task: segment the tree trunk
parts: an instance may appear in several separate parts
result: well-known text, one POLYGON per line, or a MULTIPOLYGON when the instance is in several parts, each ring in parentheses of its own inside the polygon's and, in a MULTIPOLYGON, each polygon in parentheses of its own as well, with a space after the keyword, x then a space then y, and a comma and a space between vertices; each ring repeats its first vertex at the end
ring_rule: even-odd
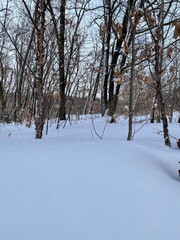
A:
POLYGON ((64 0, 61 1, 60 10, 60 27, 58 27, 57 21, 55 17, 54 11, 50 0, 48 0, 49 11, 50 11, 54 27, 57 42, 58 50, 58 56, 59 60, 58 64, 59 74, 59 88, 60 100, 58 114, 58 121, 57 128, 59 128, 59 124, 60 120, 65 120, 66 118, 66 97, 65 90, 66 86, 65 67, 64 53, 65 29, 65 9, 66 1, 64 0), (58 32, 58 28, 60 29, 58 32))
POLYGON ((164 50, 163 52, 164 46, 163 30, 164 12, 164 1, 161 1, 160 14, 159 22, 157 30, 156 30, 159 35, 159 37, 154 37, 155 47, 155 76, 156 86, 157 100, 158 98, 161 114, 161 116, 163 124, 163 128, 165 145, 171 147, 171 144, 169 136, 168 127, 168 123, 166 113, 165 103, 163 97, 162 89, 162 85, 161 80, 162 82, 163 66, 163 56, 164 50))
POLYGON ((60 94, 60 101, 59 118, 60 120, 64 120, 66 119, 65 106, 65 86, 66 88, 65 79, 65 74, 64 57, 64 43, 65 25, 65 8, 66 0, 61 0, 60 13, 60 28, 59 45, 58 47, 59 51, 59 76, 60 94))
POLYGON ((37 139, 41 139, 43 134, 44 120, 44 113, 43 94, 43 87, 44 67, 44 42, 45 22, 45 17, 46 5, 46 1, 44 0, 40 0, 39 3, 38 9, 37 24, 36 22, 37 28, 37 76, 35 85, 36 87, 37 92, 36 105, 35 126, 36 128, 36 137, 37 139))
POLYGON ((128 135, 127 139, 128 141, 132 140, 133 134, 132 130, 133 122, 133 89, 134 81, 135 65, 136 56, 135 49, 135 37, 136 29, 135 24, 132 23, 132 55, 131 68, 130 77, 129 94, 129 116, 128 131, 128 135))
POLYGON ((109 67, 109 58, 110 44, 110 40, 112 23, 111 4, 111 0, 105 0, 104 5, 104 12, 105 28, 105 32, 103 40, 104 53, 103 68, 103 73, 101 89, 101 113, 103 117, 108 107, 107 90, 108 85, 109 67))
POLYGON ((154 123, 155 117, 156 101, 156 96, 154 96, 153 100, 151 113, 150 116, 150 123, 154 123))
POLYGON ((5 73, 4 72, 5 70, 1 59, 0 61, 0 72, 1 76, 0 85, 0 122, 4 122, 4 115, 6 107, 6 102, 4 92, 4 85, 3 87, 4 77, 5 73))
MULTIPOLYGON (((124 15, 122 26, 122 35, 121 37, 117 39, 115 50, 112 56, 111 65, 110 64, 110 69, 109 84, 110 82, 109 89, 109 116, 113 117, 112 118, 110 122, 114 122, 113 116, 116 111, 116 109, 118 101, 118 96, 121 84, 120 86, 120 84, 116 86, 115 93, 114 92, 114 84, 113 80, 114 74, 114 68, 116 67, 118 59, 120 55, 120 51, 122 47, 122 45, 125 39, 128 32, 128 28, 129 18, 130 12, 134 5, 134 0, 129 0, 127 4, 126 11, 124 15)), ((120 66, 120 72, 126 62, 127 55, 123 55, 120 66)), ((131 42, 132 39, 130 38, 128 42, 128 46, 130 46, 131 42)))
POLYGON ((4 115, 6 106, 6 102, 4 96, 4 90, 2 81, 0 81, 0 122, 4 122, 4 115))
POLYGON ((96 97, 98 90, 100 79, 100 72, 97 73, 99 74, 97 74, 95 82, 94 87, 92 94, 91 100, 88 113, 91 114, 93 110, 95 99, 96 101, 96 97))

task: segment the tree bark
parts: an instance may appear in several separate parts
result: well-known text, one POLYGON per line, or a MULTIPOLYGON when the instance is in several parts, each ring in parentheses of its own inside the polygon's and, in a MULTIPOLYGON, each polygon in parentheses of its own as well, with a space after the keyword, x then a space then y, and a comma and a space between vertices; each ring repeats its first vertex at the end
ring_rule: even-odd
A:
POLYGON ((45 22, 45 18, 46 4, 46 0, 40 0, 39 2, 38 9, 37 24, 36 22, 37 30, 37 76, 35 84, 37 93, 36 97, 36 112, 35 119, 36 135, 36 139, 41 139, 43 134, 44 120, 44 116, 43 89, 44 66, 44 42, 45 22))
POLYGON ((59 116, 59 120, 64 120, 66 119, 65 106, 65 100, 66 102, 65 95, 65 86, 66 88, 65 78, 64 53, 64 44, 65 36, 64 38, 65 30, 65 10, 66 0, 61 0, 60 13, 60 28, 59 45, 58 47, 59 51, 59 76, 60 94, 60 103, 59 116))
POLYGON ((132 128, 133 124, 133 93, 134 78, 135 68, 136 53, 135 52, 135 39, 136 29, 135 24, 132 23, 132 52, 131 69, 130 76, 129 93, 129 113, 128 134, 127 140, 129 141, 132 140, 133 136, 132 128))
POLYGON ((164 35, 163 37, 164 29, 163 23, 164 21, 164 1, 161 1, 160 14, 158 27, 156 31, 159 36, 158 37, 154 37, 155 48, 155 77, 157 98, 159 102, 160 106, 161 116, 163 124, 163 128, 165 145, 171 147, 171 144, 169 136, 168 127, 168 123, 166 114, 166 110, 165 103, 163 98, 162 87, 162 80, 163 68, 163 64, 164 44, 164 35))
POLYGON ((66 97, 65 90, 66 86, 65 67, 64 53, 65 29, 65 9, 66 1, 64 0, 61 1, 60 10, 60 29, 58 32, 58 26, 57 22, 52 5, 50 0, 48 0, 49 11, 50 11, 54 27, 56 39, 57 40, 58 52, 58 59, 59 59, 58 63, 59 85, 59 92, 60 98, 58 114, 58 123, 57 128, 59 128, 59 124, 60 120, 65 120, 66 118, 66 97))
POLYGON ((107 90, 108 85, 109 67, 109 57, 110 45, 110 41, 112 22, 111 4, 111 0, 105 0, 104 3, 104 16, 105 32, 103 40, 104 55, 103 64, 103 73, 101 87, 101 113, 103 117, 108 107, 107 90))
MULTIPOLYGON (((116 86, 115 93, 114 92, 114 84, 113 80, 114 74, 114 70, 117 64, 118 59, 120 55, 120 51, 122 47, 124 41, 127 35, 128 31, 128 27, 130 12, 134 5, 135 0, 128 0, 127 6, 126 9, 124 16, 122 25, 123 29, 122 30, 122 34, 121 38, 118 38, 116 42, 116 45, 114 53, 113 53, 110 67, 109 86, 109 116, 111 116, 112 118, 111 122, 114 122, 113 118, 113 116, 116 111, 116 109, 118 101, 118 96, 120 89, 120 84, 116 86)), ((127 55, 123 55, 120 66, 120 70, 122 69, 126 62, 127 55)), ((128 42, 128 46, 130 46, 131 42, 131 37, 128 42)))

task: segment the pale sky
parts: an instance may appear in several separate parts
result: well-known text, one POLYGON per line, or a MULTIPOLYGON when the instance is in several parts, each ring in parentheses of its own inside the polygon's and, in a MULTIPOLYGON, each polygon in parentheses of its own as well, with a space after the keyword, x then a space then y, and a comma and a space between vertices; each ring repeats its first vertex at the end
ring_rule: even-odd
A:
POLYGON ((104 0, 93 0, 94 3, 98 5, 98 4, 102 4, 102 1, 104 0))

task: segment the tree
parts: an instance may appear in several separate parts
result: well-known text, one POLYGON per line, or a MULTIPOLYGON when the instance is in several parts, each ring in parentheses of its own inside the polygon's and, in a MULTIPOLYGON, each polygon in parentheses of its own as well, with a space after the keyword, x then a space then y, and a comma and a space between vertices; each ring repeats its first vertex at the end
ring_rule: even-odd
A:
POLYGON ((43 93, 44 63, 44 42, 45 22, 46 2, 46 0, 38 0, 36 4, 36 15, 35 22, 37 38, 37 53, 36 57, 37 63, 37 76, 35 80, 36 96, 37 96, 36 101, 36 111, 35 120, 36 132, 36 136, 37 140, 42 138, 44 123, 44 102, 43 93))
POLYGON ((133 87, 134 83, 135 65, 136 58, 135 45, 136 25, 137 23, 135 22, 136 18, 133 23, 132 17, 131 19, 130 17, 131 28, 132 28, 131 32, 132 46, 132 52, 131 63, 130 76, 129 93, 129 122, 128 135, 127 139, 128 141, 132 140, 133 135, 132 131, 133 117, 133 103, 134 99, 133 95, 134 95, 133 87))
POLYGON ((9 1, 7 1, 5 7, 0 10, 1 14, 3 14, 3 18, 1 24, 1 31, 0 54, 0 122, 4 122, 3 121, 7 122, 10 120, 7 118, 6 103, 6 99, 5 94, 6 90, 5 87, 5 83, 7 80, 8 70, 9 66, 7 65, 6 60, 8 57, 8 56, 5 52, 7 39, 6 30, 9 23, 9 19, 8 15, 9 11, 9 1))
POLYGON ((109 74, 110 72, 109 81, 109 116, 111 116, 112 117, 110 122, 114 122, 115 120, 113 116, 115 114, 118 101, 118 96, 120 89, 121 84, 119 83, 115 85, 113 79, 115 76, 117 71, 118 75, 119 78, 123 72, 123 68, 126 63, 128 52, 128 50, 131 44, 132 39, 131 38, 127 38, 129 30, 129 26, 130 14, 134 6, 134 1, 132 0, 128 0, 125 5, 125 10, 123 14, 122 26, 120 23, 119 35, 117 31, 116 39, 115 48, 112 54, 111 62, 110 67, 109 74), (118 60, 119 61, 121 62, 119 64, 118 60), (120 57, 121 55, 121 59, 119 59, 120 57))
POLYGON ((164 21, 172 4, 172 1, 168 3, 165 4, 169 5, 165 7, 165 5, 164 1, 162 1, 157 3, 158 7, 155 11, 158 11, 157 17, 152 17, 150 13, 148 12, 146 13, 147 21, 150 27, 152 27, 154 27, 152 31, 151 29, 150 30, 154 45, 154 62, 152 65, 154 69, 151 72, 153 77, 155 90, 157 99, 157 102, 160 110, 162 122, 163 122, 163 128, 165 145, 170 146, 171 146, 168 129, 168 122, 166 112, 166 107, 163 95, 162 78, 163 75, 165 70, 164 63, 164 58, 165 36, 165 32, 164 21), (156 25, 156 27, 153 26, 156 25))
POLYGON ((112 23, 112 11, 111 0, 105 0, 103 1, 104 7, 104 23, 101 24, 100 29, 100 35, 103 42, 103 52, 104 50, 103 57, 103 73, 101 87, 101 113, 103 117, 108 107, 107 92, 108 81, 109 69, 109 62, 110 44, 111 33, 112 23))
POLYGON ((54 27, 58 50, 58 63, 59 83, 59 87, 60 101, 60 105, 58 115, 58 120, 65 120, 66 118, 65 96, 65 89, 66 85, 65 74, 65 58, 64 54, 65 38, 65 11, 66 1, 64 0, 62 0, 60 4, 60 27, 58 26, 58 22, 56 19, 56 17, 52 6, 51 1, 48 1, 49 11, 50 11, 54 27), (59 31, 58 29, 59 27, 59 31))

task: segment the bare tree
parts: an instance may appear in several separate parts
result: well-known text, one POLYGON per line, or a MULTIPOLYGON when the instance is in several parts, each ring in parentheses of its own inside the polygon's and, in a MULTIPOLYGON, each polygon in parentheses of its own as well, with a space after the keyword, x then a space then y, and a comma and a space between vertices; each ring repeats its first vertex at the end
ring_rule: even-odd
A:
POLYGON ((103 117, 108 107, 107 92, 108 83, 109 67, 109 62, 110 46, 110 42, 112 23, 112 11, 111 0, 105 0, 103 1, 104 7, 104 23, 101 24, 100 29, 100 35, 103 42, 103 52, 104 50, 103 57, 104 57, 103 62, 103 73, 101 87, 101 112, 103 117))
POLYGON ((135 63, 136 59, 135 44, 136 25, 136 24, 135 20, 133 23, 132 18, 130 18, 130 21, 132 29, 132 37, 131 35, 132 41, 132 54, 131 63, 130 76, 129 93, 129 120, 128 135, 127 140, 132 140, 132 136, 133 134, 132 130, 133 120, 133 106, 134 96, 133 98, 134 92, 134 81, 135 75, 134 77, 135 71, 135 63))
POLYGON ((37 14, 35 20, 37 39, 37 57, 36 55, 37 61, 37 75, 36 79, 35 86, 37 92, 36 107, 35 123, 36 129, 36 136, 37 140, 42 138, 44 123, 44 110, 43 87, 44 67, 44 42, 45 22, 46 2, 46 0, 38 0, 36 4, 37 14))

